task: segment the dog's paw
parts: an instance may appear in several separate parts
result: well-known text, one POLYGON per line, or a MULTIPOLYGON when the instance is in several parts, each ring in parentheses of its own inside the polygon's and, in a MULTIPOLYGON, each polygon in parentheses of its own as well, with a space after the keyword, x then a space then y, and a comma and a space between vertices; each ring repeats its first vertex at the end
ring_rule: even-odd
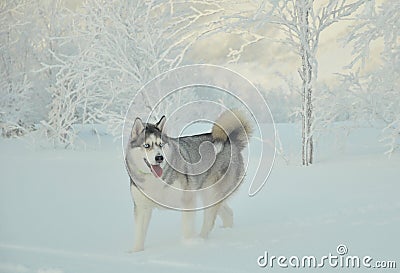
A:
POLYGON ((208 238, 209 232, 203 232, 203 231, 198 235, 204 240, 206 240, 208 238))
POLYGON ((196 237, 196 235, 195 231, 191 230, 189 231, 184 231, 182 235, 182 236, 184 240, 188 240, 192 239, 196 237))
POLYGON ((133 249, 126 251, 130 254, 131 254, 139 252, 144 251, 144 247, 134 247, 133 249))
POLYGON ((220 228, 232 228, 233 226, 233 222, 229 222, 227 223, 223 223, 221 226, 220 224, 220 228))

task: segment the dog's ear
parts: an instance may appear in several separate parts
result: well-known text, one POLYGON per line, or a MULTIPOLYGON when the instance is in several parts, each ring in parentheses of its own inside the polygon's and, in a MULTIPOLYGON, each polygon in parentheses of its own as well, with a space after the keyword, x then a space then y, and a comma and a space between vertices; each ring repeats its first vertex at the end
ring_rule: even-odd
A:
POLYGON ((142 120, 138 117, 137 117, 134 122, 131 133, 131 139, 137 139, 137 138, 142 131, 144 130, 144 126, 142 120))
POLYGON ((165 125, 166 117, 164 116, 163 115, 156 125, 157 128, 161 131, 163 131, 164 125, 165 125))

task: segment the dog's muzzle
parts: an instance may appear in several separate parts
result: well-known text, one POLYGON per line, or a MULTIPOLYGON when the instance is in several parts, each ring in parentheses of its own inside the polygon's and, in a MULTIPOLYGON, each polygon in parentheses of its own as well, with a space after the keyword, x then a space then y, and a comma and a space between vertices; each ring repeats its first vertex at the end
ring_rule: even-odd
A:
POLYGON ((162 176, 163 170, 159 164, 162 163, 163 161, 163 156, 161 155, 157 155, 156 157, 155 155, 155 160, 158 164, 154 165, 150 164, 146 158, 144 158, 144 161, 149 168, 153 174, 154 176, 158 178, 162 176))

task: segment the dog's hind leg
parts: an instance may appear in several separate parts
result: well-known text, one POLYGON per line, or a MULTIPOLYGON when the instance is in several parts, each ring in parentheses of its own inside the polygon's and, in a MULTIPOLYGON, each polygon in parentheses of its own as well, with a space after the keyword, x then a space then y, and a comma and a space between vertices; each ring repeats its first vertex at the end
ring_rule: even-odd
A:
POLYGON ((217 204, 204 210, 204 216, 203 223, 201 231, 200 236, 204 238, 207 238, 209 233, 213 228, 215 223, 215 221, 219 208, 221 204, 219 204, 221 203, 217 204))
POLYGON ((232 210, 224 200, 221 205, 218 211, 218 215, 221 219, 223 223, 222 227, 227 228, 231 228, 233 225, 233 212, 232 210))
POLYGON ((152 213, 152 208, 146 207, 135 206, 134 210, 135 232, 135 241, 133 251, 135 252, 144 250, 144 243, 149 224, 152 213))

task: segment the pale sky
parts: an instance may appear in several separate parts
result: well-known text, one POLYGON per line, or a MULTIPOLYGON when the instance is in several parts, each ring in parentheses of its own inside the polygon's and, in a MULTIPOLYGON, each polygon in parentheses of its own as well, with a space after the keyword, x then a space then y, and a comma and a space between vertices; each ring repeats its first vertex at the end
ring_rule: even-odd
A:
MULTIPOLYGON (((282 85, 282 81, 274 75, 278 72, 290 76, 297 80, 298 78, 297 69, 300 65, 301 60, 289 47, 275 41, 277 34, 271 32, 265 34, 266 38, 256 44, 252 45, 246 49, 238 64, 228 64, 229 67, 236 70, 255 83, 261 84, 267 88, 282 85)), ((347 71, 344 67, 350 63, 351 59, 351 47, 345 45, 339 39, 344 37, 350 22, 339 22, 332 25, 321 34, 319 47, 317 55, 318 61, 318 80, 331 84, 336 80, 334 73, 344 73, 347 71)), ((225 34, 218 34, 215 37, 200 41, 196 44, 194 50, 189 53, 188 58, 195 62, 215 62, 220 65, 225 61, 224 57, 228 52, 229 47, 238 47, 241 45, 234 39, 229 39, 229 35, 225 34)), ((369 66, 375 65, 379 57, 379 50, 380 46, 372 43, 369 66)))
MULTIPOLYGON (((264 34, 266 38, 258 43, 247 48, 243 54, 238 64, 226 64, 227 58, 228 48, 237 48, 241 45, 236 36, 220 33, 204 39, 197 42, 186 57, 186 61, 190 63, 207 63, 225 65, 237 71, 254 83, 263 85, 266 89, 282 85, 282 81, 274 75, 278 73, 290 76, 298 81, 297 69, 300 64, 300 59, 291 50, 291 49, 273 41, 277 34, 267 30, 264 34)), ((351 48, 346 48, 338 40, 343 37, 349 24, 346 20, 332 25, 321 34, 320 45, 318 52, 318 63, 319 65, 318 80, 331 84, 335 81, 334 73, 345 73, 344 67, 351 61, 351 48)), ((369 66, 373 65, 379 58, 379 44, 371 51, 369 66)), ((65 2, 68 8, 75 9, 83 1, 79 0, 70 0, 65 2)), ((380 0, 376 2, 383 2, 380 0)))

